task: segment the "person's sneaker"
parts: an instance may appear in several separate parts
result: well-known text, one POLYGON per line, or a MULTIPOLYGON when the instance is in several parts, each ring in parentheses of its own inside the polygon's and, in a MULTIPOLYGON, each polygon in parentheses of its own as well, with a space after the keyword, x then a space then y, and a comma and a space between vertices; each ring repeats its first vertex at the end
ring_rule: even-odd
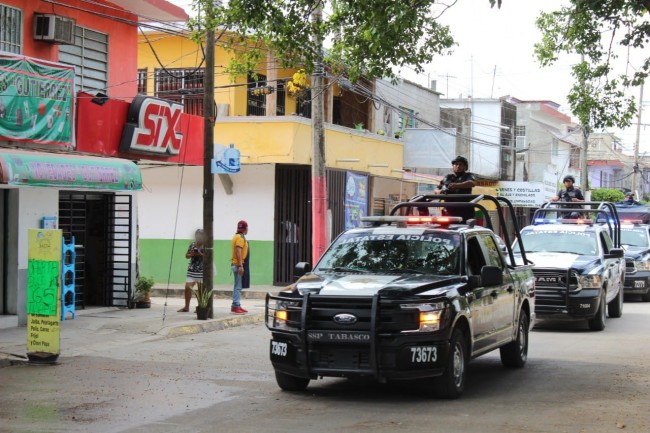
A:
POLYGON ((231 307, 231 313, 234 314, 242 315, 247 313, 247 311, 242 309, 241 307, 231 307))
POLYGON ((240 307, 240 311, 241 310, 245 313, 249 313, 247 312, 249 311, 240 306, 239 309, 240 307))

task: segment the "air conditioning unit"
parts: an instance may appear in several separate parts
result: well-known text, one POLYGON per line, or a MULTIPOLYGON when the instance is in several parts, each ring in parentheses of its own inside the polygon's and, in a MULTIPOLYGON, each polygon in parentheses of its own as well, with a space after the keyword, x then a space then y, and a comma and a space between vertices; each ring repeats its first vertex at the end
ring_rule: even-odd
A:
POLYGON ((70 18, 52 14, 35 14, 34 21, 34 40, 70 45, 74 45, 75 25, 75 20, 70 18))

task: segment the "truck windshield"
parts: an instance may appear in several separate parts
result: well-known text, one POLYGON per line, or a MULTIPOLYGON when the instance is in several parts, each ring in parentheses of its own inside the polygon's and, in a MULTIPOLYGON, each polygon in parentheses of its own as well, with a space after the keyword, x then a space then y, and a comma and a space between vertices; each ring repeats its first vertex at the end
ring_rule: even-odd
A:
MULTIPOLYGON (((544 252, 567 253, 581 255, 598 255, 598 250, 597 239, 595 233, 589 232, 580 232, 564 230, 523 230, 521 235, 526 253, 544 252)), ((519 253, 519 246, 515 244, 514 252, 519 253)))
POLYGON ((379 273, 415 273, 445 275, 459 275, 460 237, 455 233, 411 234, 383 234, 379 235, 351 233, 340 236, 328 250, 318 264, 314 272, 356 272, 379 273))
POLYGON ((646 234, 647 230, 642 228, 634 229, 628 228, 630 229, 621 228, 621 244, 623 245, 635 247, 648 247, 649 245, 648 239, 646 234))

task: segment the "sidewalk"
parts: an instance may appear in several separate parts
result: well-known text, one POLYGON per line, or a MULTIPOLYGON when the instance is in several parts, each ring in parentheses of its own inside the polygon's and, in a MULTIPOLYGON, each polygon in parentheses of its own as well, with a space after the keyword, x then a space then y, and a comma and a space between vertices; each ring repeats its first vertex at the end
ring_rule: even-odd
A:
MULTIPOLYGON (((151 309, 90 308, 77 311, 77 317, 73 320, 68 319, 61 323, 61 358, 104 352, 114 347, 141 342, 220 330, 250 324, 263 325, 264 301, 259 299, 241 303, 250 312, 246 315, 231 315, 230 310, 231 301, 227 299, 214 299, 214 319, 199 321, 194 313, 180 313, 176 311, 184 305, 181 298, 170 298, 153 297, 151 309)), ((0 330, 0 367, 8 365, 15 361, 24 361, 25 357, 27 330, 25 326, 0 330)), ((197 303, 194 298, 190 307, 192 312, 197 303)))
MULTIPOLYGON (((242 291, 242 299, 265 299, 266 293, 277 293, 285 289, 283 286, 262 285, 255 285, 242 291)), ((184 297, 184 284, 164 284, 156 283, 152 289, 152 296, 161 297, 184 297)), ((214 288, 215 298, 232 298, 232 285, 215 285, 214 288)))

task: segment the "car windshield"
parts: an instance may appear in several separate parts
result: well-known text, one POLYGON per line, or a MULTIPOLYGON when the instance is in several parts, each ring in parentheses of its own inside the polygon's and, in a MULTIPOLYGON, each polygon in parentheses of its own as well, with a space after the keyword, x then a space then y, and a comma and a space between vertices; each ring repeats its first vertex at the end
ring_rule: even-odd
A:
POLYGON ((425 234, 367 234, 351 233, 340 236, 328 250, 318 264, 314 272, 351 272, 374 273, 414 273, 448 275, 459 275, 460 237, 455 233, 436 233, 425 234))
MULTIPOLYGON (((582 232, 563 230, 523 230, 521 236, 524 246, 527 253, 543 252, 568 253, 582 255, 597 255, 598 251, 597 239, 595 233, 591 232, 582 232)), ((519 246, 515 242, 514 249, 515 254, 519 252, 519 246)))
POLYGON ((628 246, 637 247, 648 247, 649 245, 647 234, 647 230, 642 228, 634 229, 629 229, 621 228, 621 244, 628 246))

